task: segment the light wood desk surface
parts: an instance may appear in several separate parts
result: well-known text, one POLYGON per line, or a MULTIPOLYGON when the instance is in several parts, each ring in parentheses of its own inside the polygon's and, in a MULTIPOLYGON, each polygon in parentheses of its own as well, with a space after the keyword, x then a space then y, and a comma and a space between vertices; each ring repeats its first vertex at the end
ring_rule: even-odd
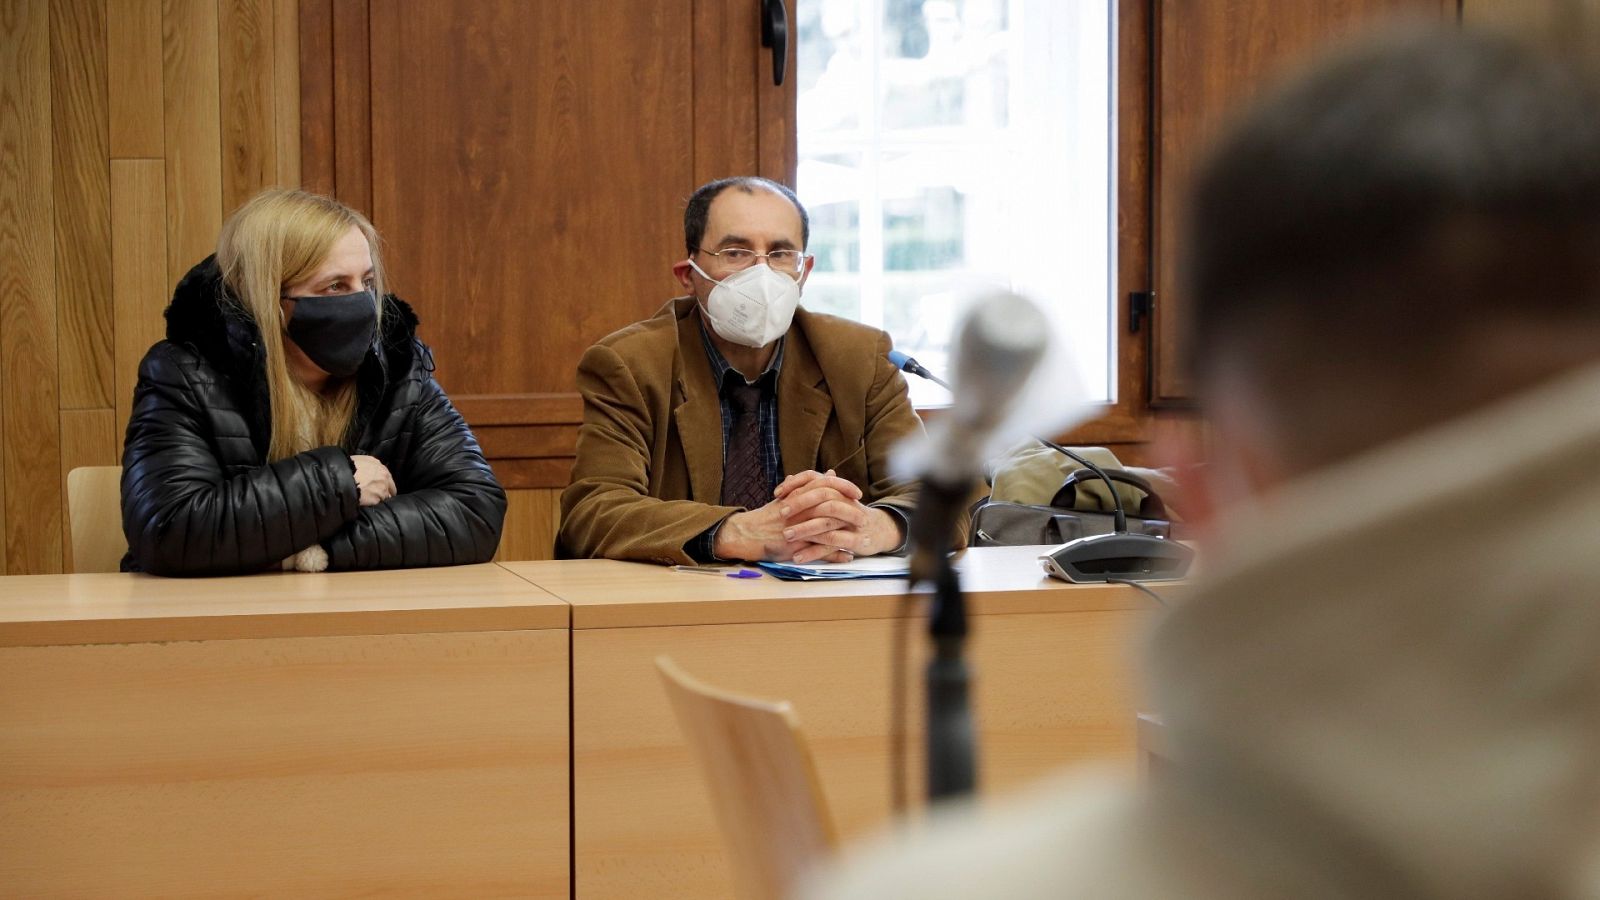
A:
POLYGON ((0 897, 568 897, 570 892, 569 634, 567 604, 495 565, 383 572, 277 573, 219 579, 170 579, 124 574, 0 577, 0 897))
MULTIPOLYGON (((908 791, 914 801, 922 795, 921 743, 922 669, 928 654, 923 601, 904 605, 902 580, 804 583, 680 573, 659 565, 588 560, 504 564, 572 605, 573 786, 575 895, 579 898, 710 898, 731 896, 731 885, 705 788, 678 729, 652 661, 664 653, 697 678, 720 687, 794 703, 813 750, 834 821, 847 841, 889 821, 891 645, 897 625, 907 633, 911 766, 908 791)), ((980 738, 980 782, 983 792, 1005 791, 1079 760, 1108 760, 1134 767, 1136 703, 1130 649, 1155 604, 1134 589, 1118 585, 1071 585, 1046 578, 1036 561, 1043 547, 972 549, 959 560, 972 624, 973 705, 980 738)))
POLYGON ((0 647, 250 638, 552 629, 568 626, 568 605, 495 564, 425 569, 328 573, 267 573, 245 576, 187 579, 113 573, 0 577, 0 647))
MULTIPOLYGON (((503 566, 572 605, 573 629, 888 618, 900 615, 905 581, 887 579, 847 581, 786 582, 765 574, 761 579, 739 579, 676 571, 657 564, 600 560, 505 562, 503 566)), ((957 558, 970 614, 1031 613, 1101 610, 1130 610, 1144 607, 1146 602, 1134 589, 1118 585, 1071 585, 1046 577, 1036 559, 1047 547, 992 547, 971 549, 957 558)))

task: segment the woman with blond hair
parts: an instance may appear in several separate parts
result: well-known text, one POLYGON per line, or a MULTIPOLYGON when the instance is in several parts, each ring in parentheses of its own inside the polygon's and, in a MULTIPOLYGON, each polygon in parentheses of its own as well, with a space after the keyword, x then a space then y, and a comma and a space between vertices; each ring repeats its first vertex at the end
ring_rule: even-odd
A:
POLYGON ((167 335, 142 360, 124 447, 122 486, 123 527, 130 546, 122 568, 162 575, 223 575, 279 568, 306 571, 476 563, 489 560, 497 549, 506 500, 468 427, 433 379, 431 354, 415 336, 417 320, 409 305, 385 292, 376 232, 366 218, 332 199, 296 190, 268 190, 240 207, 223 226, 216 254, 197 264, 180 282, 166 311, 167 335))

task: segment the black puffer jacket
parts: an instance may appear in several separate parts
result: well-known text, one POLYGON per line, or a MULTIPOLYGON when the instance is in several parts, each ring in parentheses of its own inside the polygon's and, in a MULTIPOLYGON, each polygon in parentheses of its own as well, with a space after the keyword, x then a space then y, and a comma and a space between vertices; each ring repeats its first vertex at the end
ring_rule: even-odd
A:
POLYGON ((469 428, 433 378, 431 354, 415 336, 417 320, 409 306, 391 295, 385 298, 381 346, 370 350, 357 375, 359 401, 352 446, 317 448, 269 465, 265 463, 270 437, 270 409, 258 328, 223 288, 215 261, 209 257, 183 277, 166 312, 168 339, 153 346, 141 363, 123 455, 122 498, 123 525, 130 549, 122 568, 177 577, 257 572, 319 542, 328 551, 330 569, 431 566, 488 562, 498 547, 506 501, 469 428), (360 508, 351 453, 373 455, 388 467, 398 487, 395 497, 372 507, 360 508))

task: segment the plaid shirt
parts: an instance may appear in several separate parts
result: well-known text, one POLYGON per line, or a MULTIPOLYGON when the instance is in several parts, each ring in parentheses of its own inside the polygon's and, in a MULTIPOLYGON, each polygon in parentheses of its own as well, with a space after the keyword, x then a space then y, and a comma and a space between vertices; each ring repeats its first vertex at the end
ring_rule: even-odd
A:
MULTIPOLYGON (((772 360, 756 381, 762 388, 758 410, 762 451, 762 465, 769 489, 775 489, 784 476, 778 436, 777 381, 784 355, 785 339, 781 338, 772 360)), ((729 363, 712 342, 702 323, 701 338, 719 390, 724 452, 724 471, 726 467, 726 448, 732 432, 734 412, 728 394, 728 386, 745 377, 729 363)), ((722 562, 714 553, 716 537, 725 519, 702 532, 685 545, 685 551, 695 560, 701 562, 722 562)), ((905 513, 896 507, 868 503, 871 508, 883 509, 898 523, 903 537, 899 547, 886 552, 894 554, 904 553, 909 543, 909 522, 905 513)))
MULTIPOLYGON (((729 387, 742 382, 760 384, 761 392, 758 409, 762 468, 769 490, 775 489, 783 476, 778 433, 777 380, 784 356, 785 339, 780 338, 776 352, 766 368, 754 382, 747 382, 742 374, 730 364, 714 345, 702 324, 701 337, 719 394, 724 454, 724 471, 727 463, 726 450, 733 428, 734 412, 729 396, 729 387)), ((716 557, 712 551, 720 521, 690 541, 685 550, 698 561, 715 561, 716 557)))

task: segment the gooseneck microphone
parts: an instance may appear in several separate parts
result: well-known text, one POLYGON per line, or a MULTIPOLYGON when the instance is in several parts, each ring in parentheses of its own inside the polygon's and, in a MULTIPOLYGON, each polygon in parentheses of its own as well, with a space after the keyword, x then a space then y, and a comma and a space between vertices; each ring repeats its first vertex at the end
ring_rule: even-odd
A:
MULTIPOLYGON (((1083 456, 1051 440, 1035 437, 1038 442, 1068 457, 1095 475, 1105 484, 1113 503, 1113 533, 1084 536, 1068 542, 1040 558, 1046 573, 1059 579, 1079 583, 1129 581, 1133 582, 1167 580, 1184 577, 1192 563, 1194 553, 1189 547, 1156 535, 1128 532, 1123 500, 1110 477, 1102 468, 1083 456)), ((890 351, 890 361, 904 371, 944 384, 908 356, 897 351, 890 351)))
POLYGON ((1058 443, 1044 438, 1036 438, 1041 444, 1062 454, 1085 468, 1102 480, 1111 496, 1114 510, 1113 525, 1114 532, 1120 534, 1127 533, 1126 515, 1122 499, 1111 478, 1102 468, 1085 457, 1058 443))
POLYGON ((887 355, 891 363, 898 369, 904 372, 915 375, 932 382, 948 390, 952 389, 950 384, 937 377, 912 357, 898 350, 890 350, 887 355))

